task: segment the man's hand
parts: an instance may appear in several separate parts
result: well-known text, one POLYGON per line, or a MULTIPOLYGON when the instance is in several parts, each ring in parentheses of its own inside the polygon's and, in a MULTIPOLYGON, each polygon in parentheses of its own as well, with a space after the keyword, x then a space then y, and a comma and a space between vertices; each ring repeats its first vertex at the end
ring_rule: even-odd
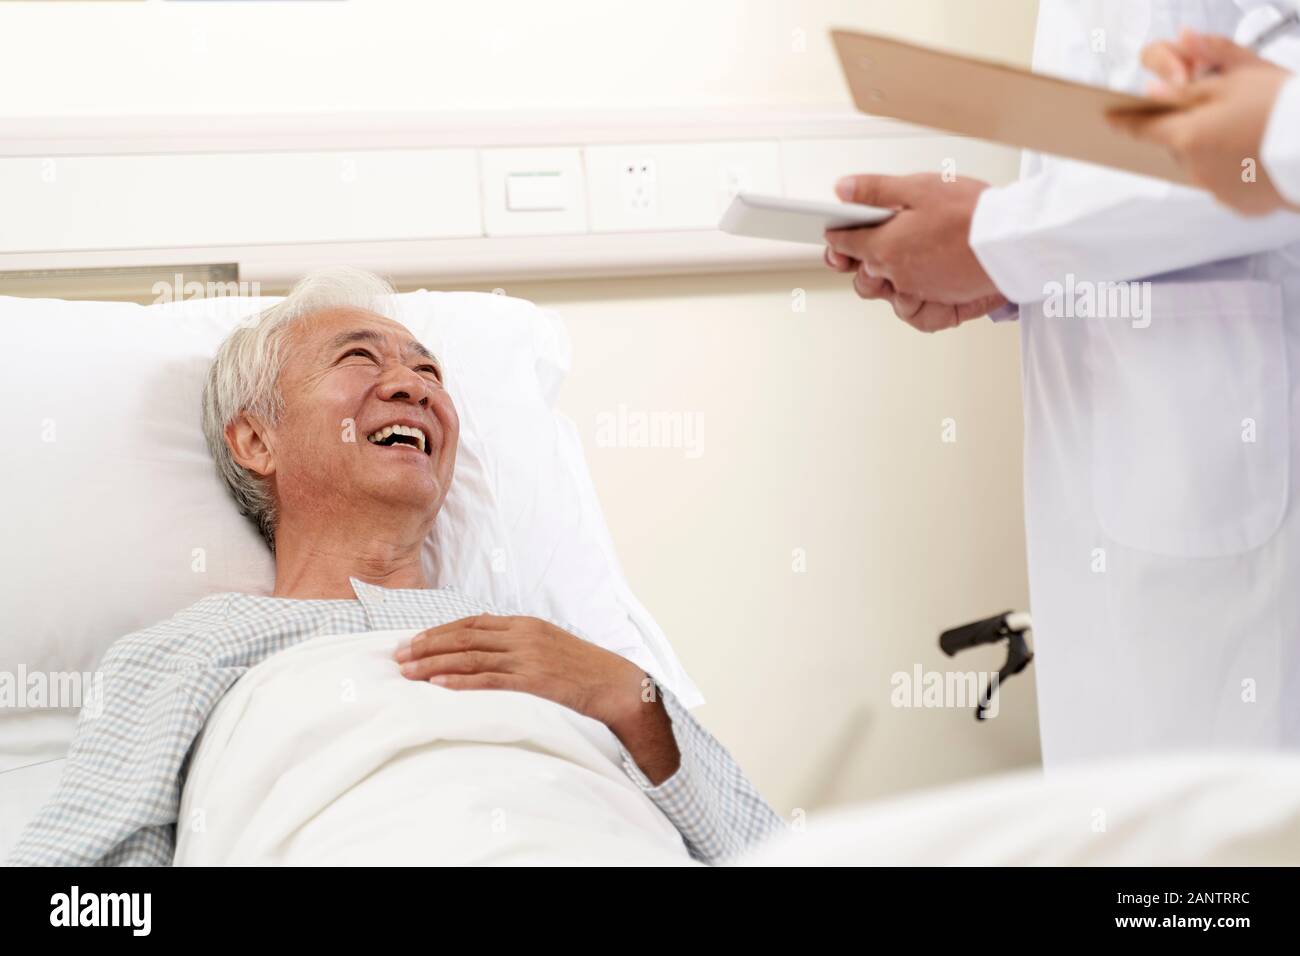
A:
POLYGON ((425 630, 394 652, 404 677, 457 690, 491 689, 520 691, 542 697, 604 723, 619 738, 654 785, 674 774, 680 762, 668 714, 656 696, 643 693, 648 676, 628 660, 537 618, 479 615, 425 630))
POLYGON ((893 289, 910 297, 909 302, 961 305, 976 303, 1000 294, 969 246, 970 225, 979 195, 989 184, 963 176, 949 181, 936 174, 918 174, 907 176, 860 175, 842 179, 835 189, 842 200, 899 209, 893 218, 878 226, 825 232, 830 249, 844 259, 856 260, 865 279, 887 280, 893 289))
POLYGON ((1008 303, 1000 293, 971 302, 954 305, 923 300, 915 296, 897 292, 888 280, 870 277, 865 272, 858 261, 838 254, 828 247, 825 254, 826 265, 838 272, 854 272, 853 287, 863 299, 884 299, 889 301, 897 316, 919 331, 928 333, 954 327, 966 321, 983 316, 1008 303))
POLYGON ((1141 62, 1161 79, 1151 90, 1152 95, 1193 105, 1163 113, 1119 112, 1110 115, 1111 123, 1140 139, 1164 145, 1187 170, 1191 180, 1237 211, 1250 215, 1263 214, 1286 205, 1258 159, 1276 95, 1291 74, 1224 37, 1200 34, 1185 29, 1177 41, 1153 43, 1143 50, 1141 62), (1210 69, 1214 75, 1200 76, 1210 69), (1245 176, 1248 167, 1254 175, 1245 176))

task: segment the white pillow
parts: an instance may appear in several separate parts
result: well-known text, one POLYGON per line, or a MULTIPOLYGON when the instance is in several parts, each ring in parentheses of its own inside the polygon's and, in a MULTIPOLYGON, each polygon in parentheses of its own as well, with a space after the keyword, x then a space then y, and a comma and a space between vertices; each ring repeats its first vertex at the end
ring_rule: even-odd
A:
MULTIPOLYGON (((277 300, 220 298, 149 306, 0 297, 0 326, 9 344, 0 354, 0 441, 5 449, 3 533, 0 543, 0 605, 4 610, 0 672, 90 672, 114 640, 166 618, 207 594, 226 591, 270 593, 274 562, 250 521, 239 515, 206 450, 199 426, 199 402, 206 369, 217 346, 239 319, 277 300)), ((553 409, 558 389, 569 367, 569 343, 559 317, 526 301, 487 293, 421 291, 397 296, 398 317, 442 359, 463 427, 454 482, 424 554, 437 586, 453 586, 499 609, 555 619, 597 644, 623 654, 661 680, 688 707, 703 701, 661 631, 632 595, 619 569, 572 423, 553 409)))
POLYGON ((682 667, 663 632, 632 593, 620 569, 574 423, 553 407, 570 366, 570 347, 565 327, 556 313, 504 295, 422 291, 398 297, 401 316, 417 336, 441 353, 460 416, 462 436, 453 488, 424 552, 435 582, 452 585, 492 603, 561 622, 591 640, 630 659, 662 681, 689 708, 703 703, 703 697, 682 667), (493 518, 498 524, 497 544, 484 551, 486 522, 462 521, 459 508, 485 509, 494 501, 493 518), (417 316, 434 316, 432 323, 413 321, 417 316))

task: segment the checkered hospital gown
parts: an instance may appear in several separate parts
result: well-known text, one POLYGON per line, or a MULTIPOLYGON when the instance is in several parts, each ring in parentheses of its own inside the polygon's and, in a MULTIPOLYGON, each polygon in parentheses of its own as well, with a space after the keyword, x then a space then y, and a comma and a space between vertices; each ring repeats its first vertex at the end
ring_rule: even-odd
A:
MULTIPOLYGON (((318 635, 430 627, 482 613, 499 613, 452 589, 388 589, 351 579, 357 600, 301 600, 228 593, 207 597, 166 621, 117 641, 102 661, 103 695, 98 714, 83 712, 58 790, 21 836, 8 861, 10 865, 167 865, 173 862, 175 831, 187 758, 205 723, 225 693, 250 668, 278 652, 318 635)), ((782 820, 760 796, 728 752, 662 685, 660 689, 681 757, 681 766, 667 781, 653 787, 620 744, 624 770, 679 831, 692 857, 710 864, 734 856, 782 828, 782 820)))

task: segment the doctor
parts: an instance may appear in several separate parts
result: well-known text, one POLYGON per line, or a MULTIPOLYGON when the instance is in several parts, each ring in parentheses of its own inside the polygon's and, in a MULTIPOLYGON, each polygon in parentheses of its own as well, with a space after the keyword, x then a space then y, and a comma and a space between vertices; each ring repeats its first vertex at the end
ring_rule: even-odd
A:
MULTIPOLYGON (((859 295, 890 300, 899 314, 923 329, 953 326, 1005 298, 1019 305, 1025 410, 1026 524, 1044 765, 1180 748, 1300 748, 1300 215, 1284 212, 1244 220, 1204 192, 1048 156, 1028 154, 1018 183, 998 188, 936 176, 858 176, 841 185, 844 199, 903 208, 889 223, 873 229, 828 232, 828 264, 854 273, 859 295)), ((1142 92, 1141 47, 1186 27, 1250 38, 1281 17, 1271 5, 1252 2, 1041 2, 1034 56, 1035 69, 1098 85, 1142 92)), ((1288 40, 1266 51, 1293 66, 1300 61, 1300 46, 1288 40)))

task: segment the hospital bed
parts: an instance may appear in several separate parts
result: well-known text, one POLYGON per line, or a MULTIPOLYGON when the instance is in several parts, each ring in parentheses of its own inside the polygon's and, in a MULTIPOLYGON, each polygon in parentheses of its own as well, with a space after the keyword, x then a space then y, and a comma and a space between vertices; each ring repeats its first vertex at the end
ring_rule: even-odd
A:
MULTIPOLYGON (((198 427, 199 396, 209 357, 233 325, 271 300, 216 297, 151 305, 0 297, 0 324, 12 346, 0 353, 6 527, 0 543, 0 604, 7 617, 0 672, 64 676, 57 690, 69 699, 21 699, 0 711, 0 857, 55 786, 73 731, 79 690, 92 694, 94 666, 114 639, 152 624, 208 594, 226 591, 270 592, 272 561, 252 526, 238 515, 215 474, 198 427)), ((424 557, 432 579, 497 605, 569 623, 584 636, 653 672, 691 708, 704 701, 653 617, 637 600, 619 567, 573 424, 555 409, 555 398, 569 366, 569 345, 561 318, 528 302, 502 295, 420 291, 399 296, 401 317, 443 360, 463 426, 456 480, 424 557)), ((1300 758, 1192 754, 1105 768, 1083 768, 1044 779, 1036 772, 1004 776, 869 806, 792 818, 789 832, 739 862, 755 864, 1300 863, 1300 758)), ((300 755, 251 722, 259 694, 310 700, 310 669, 287 666, 286 655, 320 653, 311 642, 256 667, 227 695, 196 749, 181 809, 180 862, 410 862, 410 829, 378 812, 386 793, 337 778, 329 792, 304 775, 286 792, 280 779, 300 755), (267 814, 272 799, 288 802, 302 817, 267 814), (312 841, 290 839, 312 825, 312 841)), ((644 841, 625 848, 594 830, 553 835, 573 862, 689 863, 662 831, 652 853, 644 841)), ((439 862, 536 862, 525 847, 510 842, 521 827, 507 828, 486 859, 481 845, 452 849, 446 833, 426 833, 439 862)), ((343 650, 375 659, 394 635, 363 635, 343 650)), ((628 804, 611 818, 649 831, 660 825, 628 804)), ((432 786, 423 769, 413 777, 387 777, 387 786, 432 786)), ((439 778, 473 779, 474 767, 446 764, 439 778)), ((338 662, 327 654, 318 673, 328 683, 338 662)), ((445 803, 444 819, 454 822, 464 803, 445 803)))

